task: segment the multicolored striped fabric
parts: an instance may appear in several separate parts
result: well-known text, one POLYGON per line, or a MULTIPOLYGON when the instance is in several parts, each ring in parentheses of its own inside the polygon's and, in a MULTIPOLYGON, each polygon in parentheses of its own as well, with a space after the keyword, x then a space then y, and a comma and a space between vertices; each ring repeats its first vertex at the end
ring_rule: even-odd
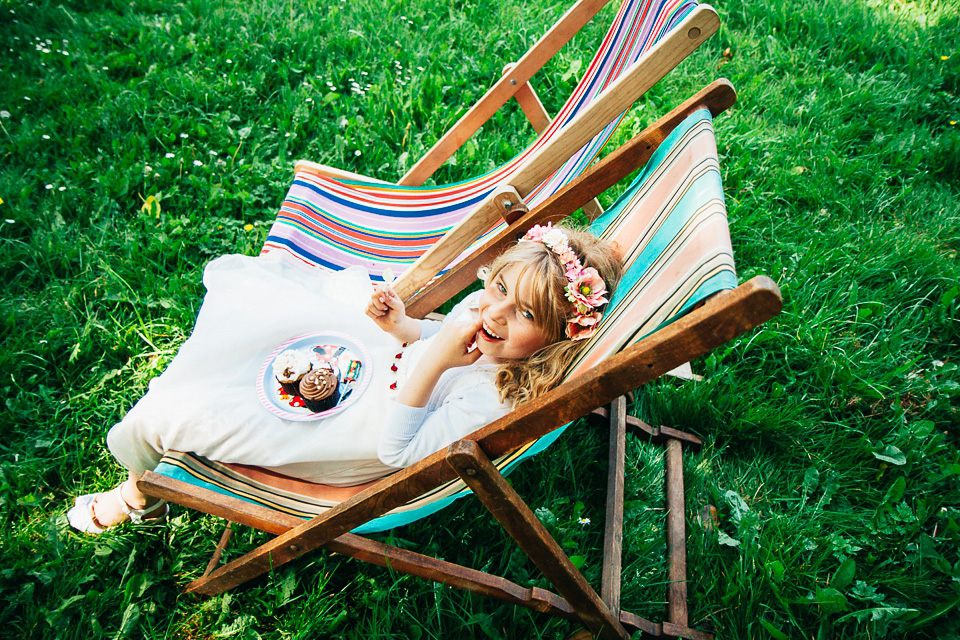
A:
MULTIPOLYGON (((683 315, 701 300, 737 285, 711 117, 706 108, 690 116, 668 136, 640 174, 616 203, 593 224, 592 231, 617 243, 625 255, 626 273, 610 304, 600 330, 590 340, 586 353, 574 364, 571 377, 683 315)), ((340 502, 323 497, 323 492, 295 491, 263 477, 253 477, 244 470, 199 458, 190 454, 171 453, 164 458, 156 472, 208 489, 305 518, 321 513, 340 502)), ((355 530, 359 533, 381 531, 405 524, 440 510, 454 500, 470 492, 461 481, 453 481, 355 530)), ((509 473, 518 463, 546 448, 560 436, 564 426, 496 462, 502 473, 509 473)))
MULTIPOLYGON (((627 69, 697 6, 696 0, 625 0, 581 82, 545 131, 529 147, 506 164, 476 178, 456 184, 430 187, 404 187, 388 183, 339 180, 321 175, 307 163, 297 164, 294 180, 264 246, 263 253, 278 252, 295 263, 335 270, 358 264, 366 268, 374 279, 381 280, 385 267, 399 275, 442 236, 486 198, 488 194, 549 141, 627 69)), ((582 172, 597 156, 619 122, 621 115, 528 195, 525 202, 532 208, 582 172)))

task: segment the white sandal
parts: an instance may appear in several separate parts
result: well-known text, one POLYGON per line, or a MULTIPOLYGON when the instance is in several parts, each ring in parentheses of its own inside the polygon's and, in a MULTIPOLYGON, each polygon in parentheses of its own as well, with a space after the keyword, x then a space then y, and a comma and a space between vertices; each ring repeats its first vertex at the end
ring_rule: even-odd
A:
POLYGON ((159 523, 164 521, 169 511, 169 507, 165 501, 161 500, 141 510, 131 508, 122 497, 121 485, 113 490, 103 493, 86 494, 76 498, 75 504, 67 513, 68 522, 74 528, 82 532, 92 534, 99 534, 122 523, 107 526, 103 526, 96 518, 94 511, 94 503, 99 497, 115 493, 121 510, 133 524, 150 523, 159 523), (155 517, 146 518, 151 514, 159 510, 161 507, 164 511, 155 517))

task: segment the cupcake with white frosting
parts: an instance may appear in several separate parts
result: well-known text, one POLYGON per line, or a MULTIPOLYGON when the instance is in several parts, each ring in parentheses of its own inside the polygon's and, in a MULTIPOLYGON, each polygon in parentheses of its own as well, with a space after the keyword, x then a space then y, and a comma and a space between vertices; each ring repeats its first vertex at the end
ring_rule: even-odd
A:
POLYGON ((273 374, 285 392, 290 395, 299 395, 299 386, 301 379, 313 368, 309 355, 297 350, 286 350, 276 357, 273 364, 273 374))

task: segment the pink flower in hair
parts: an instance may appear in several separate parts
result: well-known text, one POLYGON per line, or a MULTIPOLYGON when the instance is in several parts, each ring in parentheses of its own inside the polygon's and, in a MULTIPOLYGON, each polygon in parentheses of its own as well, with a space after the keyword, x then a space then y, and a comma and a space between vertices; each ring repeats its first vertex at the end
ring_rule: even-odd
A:
POLYGON ((573 250, 565 243, 562 246, 553 248, 553 249, 567 269, 566 274, 565 274, 570 281, 572 275, 576 275, 571 272, 575 267, 571 268, 571 265, 579 264, 579 260, 573 250))
POLYGON ((606 291, 604 282, 595 268, 588 267, 581 270, 570 283, 567 289, 567 298, 576 305, 578 312, 585 314, 591 309, 608 302, 604 295, 606 291))
POLYGON ((592 312, 594 313, 583 315, 578 315, 573 319, 568 321, 566 329, 566 334, 572 341, 577 341, 589 338, 595 333, 598 324, 602 318, 601 312, 592 312))

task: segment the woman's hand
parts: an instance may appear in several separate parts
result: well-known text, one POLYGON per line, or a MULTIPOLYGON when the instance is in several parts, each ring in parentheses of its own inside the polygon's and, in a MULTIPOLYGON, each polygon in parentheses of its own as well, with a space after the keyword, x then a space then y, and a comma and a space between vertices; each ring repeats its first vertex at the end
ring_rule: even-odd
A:
POLYGON ((418 340, 420 336, 420 326, 416 321, 406 316, 403 300, 387 285, 374 285, 374 291, 367 306, 366 315, 373 319, 377 326, 394 337, 401 342, 412 342, 418 340))
POLYGON ((432 339, 428 351, 424 354, 399 391, 395 400, 400 404, 412 407, 422 407, 426 405, 434 388, 443 372, 451 368, 470 365, 477 361, 482 355, 476 347, 476 335, 482 325, 480 319, 466 323, 460 322, 446 323, 432 339))
POLYGON ((481 327, 481 319, 464 322, 450 322, 445 324, 434 338, 427 353, 421 358, 425 362, 431 362, 442 371, 450 368, 470 365, 477 361, 482 355, 476 347, 476 335, 481 327))

